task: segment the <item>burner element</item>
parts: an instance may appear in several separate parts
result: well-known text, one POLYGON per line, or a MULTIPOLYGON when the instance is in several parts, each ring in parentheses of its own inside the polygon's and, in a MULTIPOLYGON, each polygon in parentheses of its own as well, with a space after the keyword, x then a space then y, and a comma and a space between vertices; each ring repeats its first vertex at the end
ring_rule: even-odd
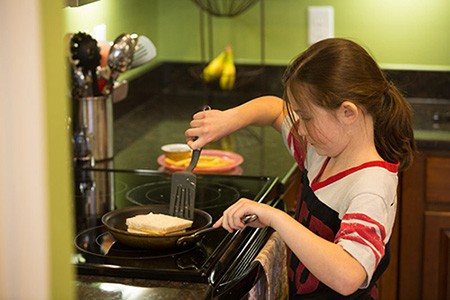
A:
MULTIPOLYGON (((229 186, 218 184, 209 184, 197 183, 195 205, 196 208, 203 209, 207 209, 222 206, 228 206, 236 201, 240 198, 239 192, 234 188, 229 186)), ((165 181, 163 182, 155 182, 141 185, 134 188, 129 191, 126 196, 129 201, 135 204, 141 205, 152 204, 169 204, 171 184, 170 182, 165 181)))
POLYGON ((196 245, 191 245, 190 247, 178 248, 154 249, 142 249, 130 247, 123 244, 118 241, 102 226, 98 226, 86 230, 77 235, 75 239, 75 244, 78 249, 85 254, 114 259, 136 259, 140 260, 145 259, 155 259, 174 256, 186 253, 191 251, 198 246, 196 245))

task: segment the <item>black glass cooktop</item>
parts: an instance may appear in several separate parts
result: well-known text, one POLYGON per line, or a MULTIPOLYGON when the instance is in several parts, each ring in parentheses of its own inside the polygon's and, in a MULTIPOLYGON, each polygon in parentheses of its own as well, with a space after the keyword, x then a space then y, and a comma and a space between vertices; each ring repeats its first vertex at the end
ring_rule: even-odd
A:
MULTIPOLYGON (((198 243, 188 246, 163 249, 137 249, 122 244, 116 240, 101 223, 101 216, 108 211, 133 205, 168 204, 170 196, 170 174, 152 171, 136 170, 104 170, 84 170, 76 174, 75 195, 77 218, 77 234, 74 242, 76 251, 73 260, 80 274, 121 276, 167 280, 186 280, 198 282, 207 282, 214 281, 213 276, 218 276, 241 250, 257 236, 258 229, 247 228, 241 231, 230 234, 221 228, 208 232, 198 243)), ((277 178, 227 175, 205 175, 197 174, 196 207, 206 211, 212 216, 214 223, 227 207, 242 197, 253 199, 262 202, 266 202, 277 197, 280 184, 277 178)))

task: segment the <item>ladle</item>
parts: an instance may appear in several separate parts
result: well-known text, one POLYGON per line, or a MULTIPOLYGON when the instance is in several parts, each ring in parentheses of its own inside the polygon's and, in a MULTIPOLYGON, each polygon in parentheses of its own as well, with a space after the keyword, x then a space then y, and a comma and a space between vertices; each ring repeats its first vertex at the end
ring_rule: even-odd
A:
POLYGON ((133 58, 134 53, 138 40, 138 35, 134 34, 123 33, 116 38, 111 47, 108 57, 108 65, 111 71, 111 75, 110 82, 113 83, 118 77, 122 73, 129 69, 131 65, 133 58))

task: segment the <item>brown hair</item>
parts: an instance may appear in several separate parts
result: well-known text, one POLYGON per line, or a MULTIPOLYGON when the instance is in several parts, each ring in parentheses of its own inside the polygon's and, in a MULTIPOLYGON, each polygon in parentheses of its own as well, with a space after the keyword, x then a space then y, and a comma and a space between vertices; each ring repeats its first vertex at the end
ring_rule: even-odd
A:
POLYGON ((349 40, 338 38, 333 38, 320 41, 314 44, 294 59, 284 74, 283 81, 288 112, 292 119, 293 114, 288 101, 295 101, 300 105, 308 105, 308 101, 312 101, 316 105, 334 112, 344 101, 351 101, 365 112, 371 115, 374 121, 374 135, 376 148, 382 158, 391 163, 400 163, 399 170, 403 170, 411 165, 415 149, 413 129, 413 117, 410 105, 395 86, 389 82, 372 57, 359 45, 349 40), (288 90, 294 99, 286 97, 288 90))

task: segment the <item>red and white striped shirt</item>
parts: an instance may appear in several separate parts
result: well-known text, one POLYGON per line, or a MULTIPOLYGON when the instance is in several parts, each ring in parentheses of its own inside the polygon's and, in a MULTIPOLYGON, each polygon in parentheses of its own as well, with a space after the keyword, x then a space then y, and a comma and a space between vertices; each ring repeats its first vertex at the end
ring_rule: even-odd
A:
MULTIPOLYGON (((372 276, 384 254, 386 243, 389 241, 394 223, 397 205, 398 165, 382 161, 370 161, 339 173, 322 181, 317 181, 329 161, 329 157, 319 156, 312 145, 307 145, 306 155, 292 134, 291 122, 285 121, 282 127, 282 132, 285 143, 301 168, 306 168, 311 190, 319 201, 336 213, 341 225, 334 237, 324 234, 324 238, 331 240, 340 245, 363 266, 367 274, 367 278, 361 288, 367 287, 371 280, 372 276)), ((326 232, 327 228, 309 228, 320 235, 326 232)))

